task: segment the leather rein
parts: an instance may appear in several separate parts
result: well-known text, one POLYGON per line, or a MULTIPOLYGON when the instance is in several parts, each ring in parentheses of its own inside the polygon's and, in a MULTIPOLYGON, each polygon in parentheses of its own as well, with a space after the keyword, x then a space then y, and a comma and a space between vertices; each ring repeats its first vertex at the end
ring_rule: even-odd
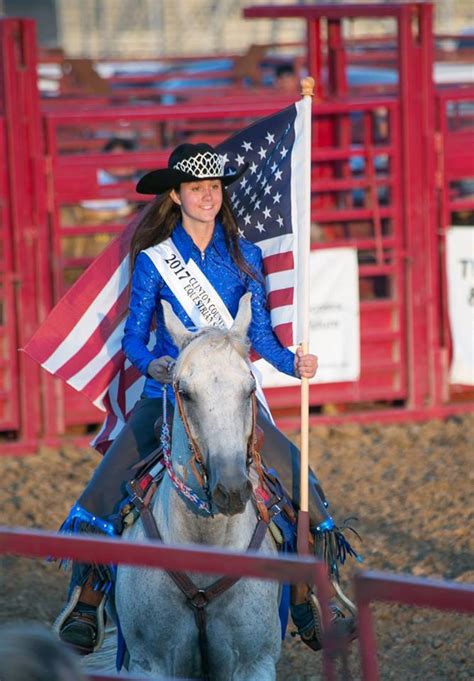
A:
MULTIPOLYGON (((186 603, 193 611, 198 630, 199 642, 204 678, 210 680, 210 666, 207 630, 207 618, 206 607, 209 603, 222 594, 242 578, 225 576, 218 579, 205 589, 198 588, 187 574, 166 569, 167 573, 186 598, 186 603)), ((258 550, 262 544, 271 519, 281 511, 279 504, 282 499, 274 495, 267 503, 255 493, 253 500, 257 508, 258 521, 246 551, 258 550)), ((179 411, 193 454, 193 470, 208 499, 210 511, 212 516, 211 497, 208 484, 208 477, 202 455, 196 442, 192 435, 184 409, 178 383, 174 383, 173 386, 179 411)), ((136 493, 138 488, 134 487, 134 503, 139 511, 147 539, 163 541, 150 506, 152 494, 147 494, 144 499, 136 493)), ((258 475, 261 488, 264 484, 264 477, 259 453, 256 448, 257 441, 256 434, 257 430, 256 421, 257 409, 255 391, 251 395, 252 405, 252 427, 248 442, 247 459, 247 470, 254 461, 258 475)), ((167 429, 166 414, 164 414, 163 427, 167 429)))

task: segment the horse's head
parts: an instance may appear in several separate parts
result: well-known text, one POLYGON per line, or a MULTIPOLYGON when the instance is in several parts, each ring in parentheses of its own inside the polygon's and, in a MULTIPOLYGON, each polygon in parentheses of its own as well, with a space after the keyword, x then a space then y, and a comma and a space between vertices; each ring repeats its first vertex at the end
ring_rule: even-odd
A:
POLYGON ((165 323, 180 352, 174 371, 175 388, 179 391, 183 411, 192 437, 199 448, 204 466, 207 471, 212 501, 222 514, 231 515, 243 512, 252 490, 247 468, 248 444, 252 434, 253 422, 252 398, 255 390, 255 379, 251 373, 248 358, 247 331, 251 320, 250 293, 246 293, 241 299, 238 312, 232 327, 229 331, 211 327, 194 332, 188 331, 174 313, 169 303, 163 302, 165 323))

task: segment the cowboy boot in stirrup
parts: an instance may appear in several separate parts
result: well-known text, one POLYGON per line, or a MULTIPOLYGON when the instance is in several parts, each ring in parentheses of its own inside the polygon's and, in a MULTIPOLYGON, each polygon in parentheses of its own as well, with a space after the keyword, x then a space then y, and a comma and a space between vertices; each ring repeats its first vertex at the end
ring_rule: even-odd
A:
POLYGON ((74 587, 68 602, 54 624, 53 628, 63 642, 74 648, 80 655, 87 655, 97 651, 102 645, 104 638, 106 617, 105 612, 106 595, 102 592, 94 589, 93 585, 96 579, 92 571, 84 585, 74 587))
MULTIPOLYGON (((300 584, 292 587, 290 609, 293 622, 298 629, 293 635, 299 634, 303 642, 316 652, 323 648, 323 632, 321 611, 318 599, 307 584, 300 584)), ((346 645, 357 637, 355 617, 347 616, 338 606, 333 599, 330 604, 331 618, 330 635, 346 645)))

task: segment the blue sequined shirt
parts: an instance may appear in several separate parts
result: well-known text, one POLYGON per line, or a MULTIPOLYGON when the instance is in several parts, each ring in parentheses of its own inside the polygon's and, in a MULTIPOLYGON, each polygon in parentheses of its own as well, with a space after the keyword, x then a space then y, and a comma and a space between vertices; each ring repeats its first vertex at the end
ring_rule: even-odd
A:
MULTIPOLYGON (((263 281, 256 281, 241 271, 232 259, 226 246, 223 227, 217 222, 213 237, 202 254, 180 223, 174 228, 171 238, 186 263, 191 258, 203 272, 221 297, 233 318, 236 314, 241 296, 247 291, 251 291, 252 319, 248 333, 253 350, 283 373, 294 376, 294 354, 282 346, 272 330, 269 311, 266 306, 266 293, 263 281)), ((137 257, 131 281, 131 292, 128 318, 126 322, 122 344, 123 350, 130 361, 146 376, 149 362, 165 354, 177 358, 178 351, 165 327, 161 300, 167 300, 172 306, 174 311, 187 328, 194 328, 194 323, 187 315, 145 251, 141 251, 137 257), (148 349, 152 319, 156 312, 156 342, 152 350, 148 349)), ((262 272, 262 255, 261 248, 242 238, 239 245, 245 260, 258 273, 262 272)), ((160 397, 162 385, 147 375, 143 393, 144 397, 160 397)))

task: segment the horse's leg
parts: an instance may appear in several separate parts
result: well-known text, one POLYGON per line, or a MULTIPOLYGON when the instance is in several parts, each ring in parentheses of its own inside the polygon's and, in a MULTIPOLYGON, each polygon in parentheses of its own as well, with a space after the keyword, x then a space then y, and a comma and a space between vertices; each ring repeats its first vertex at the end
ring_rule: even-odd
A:
MULTIPOLYGON (((176 592, 169 576, 162 571, 155 569, 120 566, 117 575, 117 588, 116 603, 124 636, 130 656, 128 672, 142 672, 159 676, 183 678, 195 678, 200 673, 197 633, 193 615, 189 607, 184 604, 181 594, 176 592)), ((143 535, 140 531, 140 523, 136 523, 127 534, 129 541, 143 541, 143 535)))
POLYGON ((260 681, 276 681, 276 671, 275 662, 272 657, 268 656, 269 657, 262 658, 259 662, 255 664, 250 672, 245 671, 245 672, 235 674, 232 678, 232 681, 254 681, 257 679, 260 681))
MULTIPOLYGON (((212 663, 211 676, 216 681, 249 681, 253 680, 272 681, 276 678, 276 667, 281 651, 281 626, 278 611, 280 588, 275 582, 256 581, 243 579, 212 603, 208 615, 208 631, 212 663)), ((269 552, 274 548, 271 542, 269 552)))

